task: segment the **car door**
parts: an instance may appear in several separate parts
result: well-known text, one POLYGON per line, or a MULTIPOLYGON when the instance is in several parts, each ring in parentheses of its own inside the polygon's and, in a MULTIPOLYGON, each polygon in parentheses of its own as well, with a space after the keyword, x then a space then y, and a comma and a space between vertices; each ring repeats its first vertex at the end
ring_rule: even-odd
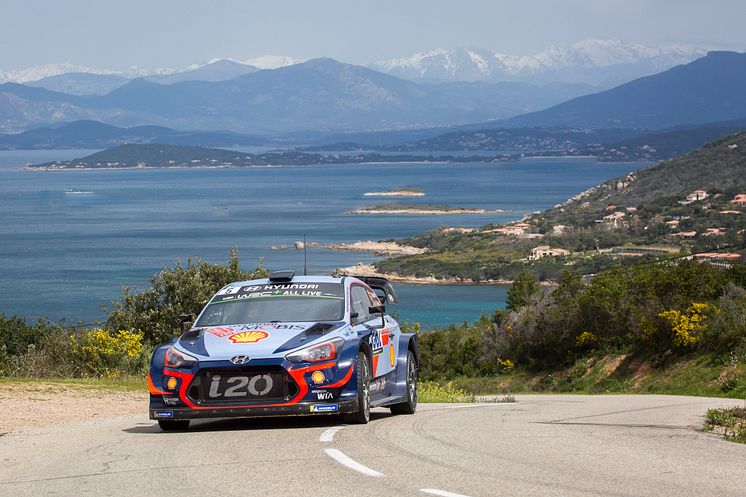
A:
POLYGON ((385 316, 385 326, 381 327, 382 323, 380 313, 371 314, 369 308, 373 305, 380 305, 380 302, 372 291, 363 285, 353 284, 350 289, 351 318, 357 332, 370 330, 368 341, 372 354, 372 378, 380 377, 392 371, 395 367, 398 354, 398 342, 395 323, 389 316, 385 316))

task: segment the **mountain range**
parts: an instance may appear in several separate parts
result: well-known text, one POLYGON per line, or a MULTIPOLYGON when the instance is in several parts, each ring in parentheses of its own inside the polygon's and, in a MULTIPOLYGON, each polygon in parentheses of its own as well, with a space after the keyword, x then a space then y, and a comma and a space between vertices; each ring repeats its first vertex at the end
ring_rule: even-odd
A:
POLYGON ((556 82, 589 84, 608 88, 643 76, 650 75, 680 64, 689 62, 706 54, 706 50, 699 47, 670 45, 655 48, 614 40, 591 39, 568 45, 555 45, 533 55, 509 55, 477 48, 438 49, 417 53, 411 56, 372 63, 371 67, 382 72, 404 78, 418 80, 457 81, 524 81, 536 84, 556 82))
MULTIPOLYGON (((12 83, 0 84, 0 131, 15 132, 33 127, 77 120, 96 120, 119 126, 134 126, 152 124, 182 129, 228 129, 233 131, 273 133, 297 130, 371 130, 439 126, 502 118, 544 108, 593 90, 585 85, 547 85, 542 87, 521 83, 462 83, 420 84, 381 73, 365 67, 341 63, 325 57, 276 69, 252 71, 223 81, 188 80, 167 84, 142 78, 134 79, 104 95, 76 95, 12 83)), ((233 71, 236 67, 221 65, 224 70, 233 71)))
POLYGON ((609 90, 576 98, 548 109, 512 118, 499 124, 508 126, 523 127, 529 126, 542 127, 564 126, 599 128, 641 128, 660 129, 685 124, 697 124, 738 119, 746 116, 746 61, 746 53, 726 52, 710 52, 709 54, 688 64, 675 67, 661 73, 632 81, 609 90))
MULTIPOLYGON (((568 45, 554 45, 534 55, 509 55, 478 48, 435 49, 405 57, 375 62, 368 65, 372 69, 406 79, 437 81, 522 81, 538 85, 553 83, 578 83, 606 88, 646 75, 652 74, 705 55, 706 49, 690 46, 673 46, 649 47, 617 40, 591 39, 568 45)), ((135 66, 124 72, 66 64, 52 64, 20 70, 0 71, 0 82, 15 82, 75 94, 103 94, 114 89, 112 76, 121 83, 140 77, 167 83, 191 79, 211 81, 225 80, 258 69, 274 69, 303 62, 291 57, 269 55, 246 60, 220 58, 180 68, 161 68, 146 70, 135 66), (58 76, 89 74, 84 85, 63 86, 66 79, 58 76), (101 86, 93 85, 100 75, 101 86)))
MULTIPOLYGON (((0 84, 0 132, 11 133, 80 120, 94 120, 121 127, 154 125, 183 130, 229 130, 233 132, 272 135, 314 131, 323 133, 398 130, 461 126, 459 130, 544 127, 561 128, 636 128, 653 130, 746 118, 746 54, 733 52, 713 52, 694 61, 599 92, 586 84, 555 83, 539 86, 521 82, 439 82, 406 80, 365 67, 323 58, 273 69, 259 70, 255 67, 222 60, 173 74, 162 74, 132 80, 102 95, 77 94, 12 83, 0 84)), ((87 85, 84 74, 57 76, 67 78, 65 84, 87 85)), ((442 129, 427 136, 442 134, 442 129)))

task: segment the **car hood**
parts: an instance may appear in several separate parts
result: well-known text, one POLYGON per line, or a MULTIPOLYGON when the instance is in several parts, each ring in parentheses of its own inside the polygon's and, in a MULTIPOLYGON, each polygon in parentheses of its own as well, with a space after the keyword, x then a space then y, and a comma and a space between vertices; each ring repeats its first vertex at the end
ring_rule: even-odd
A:
POLYGON ((204 360, 228 360, 237 355, 246 355, 252 358, 267 357, 274 357, 313 343, 345 325, 345 322, 280 322, 276 323, 251 323, 191 329, 178 340, 179 346, 189 353, 199 356, 204 360))

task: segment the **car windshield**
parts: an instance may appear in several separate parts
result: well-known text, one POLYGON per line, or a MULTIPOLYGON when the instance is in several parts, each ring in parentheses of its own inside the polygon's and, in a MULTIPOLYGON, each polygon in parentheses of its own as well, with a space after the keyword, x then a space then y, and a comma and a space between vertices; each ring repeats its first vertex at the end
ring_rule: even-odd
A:
POLYGON ((298 321, 331 321, 342 320, 344 313, 343 285, 334 283, 303 283, 301 284, 269 284, 227 288, 218 293, 207 306, 195 326, 199 327, 246 323, 268 322, 277 321, 281 322, 298 321))

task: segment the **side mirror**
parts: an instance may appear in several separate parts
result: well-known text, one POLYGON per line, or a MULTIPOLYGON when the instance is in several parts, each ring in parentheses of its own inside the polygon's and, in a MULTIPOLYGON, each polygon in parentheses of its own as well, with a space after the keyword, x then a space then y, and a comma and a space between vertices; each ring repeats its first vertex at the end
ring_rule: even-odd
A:
POLYGON ((386 326, 385 317, 385 305, 381 304, 382 305, 374 306, 370 306, 368 312, 369 310, 369 314, 373 314, 380 313, 381 315, 381 328, 384 328, 386 326))
POLYGON ((194 322, 194 316, 191 314, 181 314, 179 317, 179 322, 182 333, 186 332, 193 326, 194 322))

